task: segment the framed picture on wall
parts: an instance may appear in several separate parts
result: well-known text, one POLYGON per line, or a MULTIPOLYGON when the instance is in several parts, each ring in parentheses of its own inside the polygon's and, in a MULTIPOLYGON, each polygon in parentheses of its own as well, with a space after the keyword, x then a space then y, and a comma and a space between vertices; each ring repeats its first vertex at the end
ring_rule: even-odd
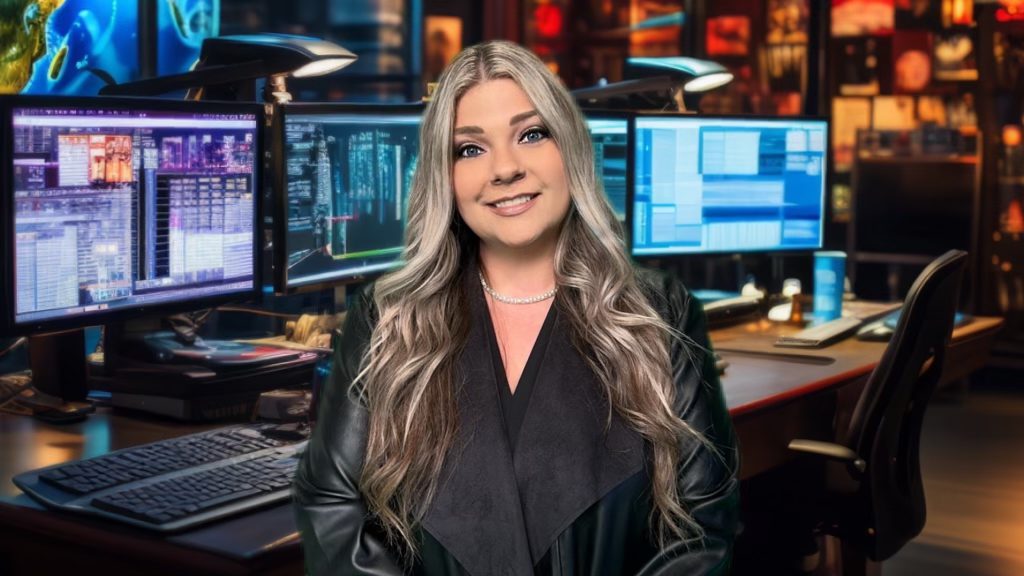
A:
POLYGON ((934 76, 936 80, 951 81, 973 81, 978 79, 978 73, 976 57, 975 40, 972 34, 968 31, 958 32, 945 32, 936 36, 934 43, 934 76))
POLYGON ((713 16, 707 19, 706 51, 709 56, 746 56, 749 52, 751 26, 749 17, 740 15, 713 16))
POLYGON ((842 38, 834 42, 832 47, 835 66, 835 78, 838 94, 845 96, 869 96, 889 91, 891 87, 888 74, 891 57, 891 42, 886 38, 869 37, 842 38))
POLYGON ((874 98, 872 109, 872 125, 875 130, 912 130, 916 127, 915 110, 915 99, 910 96, 878 96, 874 98))
POLYGON ((941 0, 895 0, 895 25, 897 29, 918 29, 931 30, 939 27, 941 23, 940 10, 941 0))
POLYGON ((920 96, 917 100, 917 117, 919 122, 924 123, 933 123, 940 126, 945 126, 948 122, 946 106, 942 98, 938 96, 920 96))
POLYGON ((931 34, 926 31, 912 30, 914 31, 897 31, 893 36, 893 81, 894 91, 898 93, 918 93, 924 90, 930 82, 932 73, 931 42, 931 34))
POLYGON ((424 21, 424 74, 428 82, 436 82, 445 67, 462 48, 462 21, 459 17, 445 16, 425 16, 424 21))
POLYGON ((832 145, 834 170, 841 173, 848 172, 852 169, 857 140, 857 131, 861 129, 869 129, 871 125, 871 102, 870 98, 852 97, 835 97, 832 104, 832 145))
POLYGON ((635 57, 653 57, 678 55, 681 44, 684 24, 687 23, 686 15, 681 11, 679 2, 672 0, 630 0, 628 3, 631 21, 629 36, 629 55, 635 57))
POLYGON ((808 40, 809 0, 768 0, 766 14, 766 30, 765 43, 770 44, 806 44, 808 40))
POLYGON ((893 31, 895 15, 894 0, 831 0, 832 4, 831 23, 831 35, 837 37, 858 36, 888 34, 893 31))
POLYGON ((943 0, 942 9, 942 22, 944 27, 961 26, 968 26, 974 23, 974 0, 943 0))

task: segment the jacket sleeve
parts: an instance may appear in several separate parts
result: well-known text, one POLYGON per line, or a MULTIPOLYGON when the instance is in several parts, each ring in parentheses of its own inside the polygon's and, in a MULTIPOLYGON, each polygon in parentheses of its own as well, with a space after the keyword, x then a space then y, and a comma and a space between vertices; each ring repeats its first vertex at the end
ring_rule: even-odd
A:
POLYGON ((671 354, 676 392, 675 408, 678 415, 715 447, 714 452, 693 438, 684 440, 678 474, 678 490, 685 508, 704 532, 704 538, 697 542, 675 542, 668 545, 640 571, 643 576, 678 574, 728 574, 739 515, 739 455, 734 432, 715 365, 702 305, 690 295, 677 279, 662 279, 661 312, 670 325, 685 336, 684 340, 674 339, 671 354))
POLYGON ((307 575, 402 575, 399 561, 385 548, 383 535, 369 516, 358 485, 367 441, 368 415, 366 408, 356 399, 350 397, 349 386, 358 369, 362 354, 368 344, 372 330, 371 312, 373 305, 371 298, 366 290, 357 297, 346 318, 342 335, 335 349, 331 373, 320 393, 318 416, 314 432, 300 461, 292 490, 295 503, 297 523, 302 540, 307 575))

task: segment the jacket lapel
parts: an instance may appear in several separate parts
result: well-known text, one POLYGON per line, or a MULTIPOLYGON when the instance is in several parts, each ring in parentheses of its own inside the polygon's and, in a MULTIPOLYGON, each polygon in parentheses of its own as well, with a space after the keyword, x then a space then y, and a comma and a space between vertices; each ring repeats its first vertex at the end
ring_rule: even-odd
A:
POLYGON ((460 359, 461 385, 458 391, 459 426, 454 446, 443 467, 439 486, 423 522, 424 528, 453 555, 471 575, 532 575, 532 563, 511 454, 503 422, 485 329, 481 321, 488 312, 476 279, 476 269, 473 265, 466 273, 465 286, 471 309, 471 325, 466 344, 460 359))
POLYGON ((514 457, 517 482, 522 501, 532 559, 542 558, 558 536, 580 515, 622 482, 639 472, 645 466, 643 438, 625 425, 616 414, 606 434, 607 404, 600 391, 600 385, 593 373, 572 344, 564 315, 559 313, 523 424, 514 457))

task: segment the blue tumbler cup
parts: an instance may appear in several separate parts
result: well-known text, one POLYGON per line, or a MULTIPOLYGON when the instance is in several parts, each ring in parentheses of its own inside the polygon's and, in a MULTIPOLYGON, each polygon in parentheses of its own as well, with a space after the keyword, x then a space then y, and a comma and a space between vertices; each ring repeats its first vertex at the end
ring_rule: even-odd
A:
POLYGON ((842 303, 844 287, 846 254, 840 251, 819 251, 814 253, 814 315, 815 323, 821 323, 840 318, 842 311, 842 303))

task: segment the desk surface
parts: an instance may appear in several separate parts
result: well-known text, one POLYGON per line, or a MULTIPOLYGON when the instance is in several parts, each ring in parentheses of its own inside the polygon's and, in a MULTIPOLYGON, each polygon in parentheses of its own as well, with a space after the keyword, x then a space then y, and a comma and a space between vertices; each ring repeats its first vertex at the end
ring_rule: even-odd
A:
MULTIPOLYGON (((116 550, 128 565, 165 566, 169 573, 179 570, 208 573, 272 573, 299 560, 299 544, 290 505, 278 506, 174 536, 162 537, 95 519, 47 512, 17 489, 9 480, 21 472, 70 460, 96 456, 123 448, 219 426, 187 424, 102 408, 84 422, 56 427, 27 417, 0 414, 0 534, 6 538, 18 533, 27 542, 36 534, 70 543, 87 541, 100 550, 116 550)), ((743 477, 747 478, 792 457, 784 450, 787 439, 821 432, 831 426, 835 407, 834 391, 851 382, 863 381, 879 360, 886 345, 849 339, 820 350, 797 350, 771 346, 777 336, 799 330, 795 327, 774 324, 764 321, 713 331, 712 340, 716 349, 730 364, 722 379, 726 397, 742 445, 743 477)), ((982 317, 955 331, 950 353, 951 363, 965 374, 983 365, 1002 319, 982 317)))
MULTIPOLYGON (((867 375, 875 368, 887 343, 861 341, 851 337, 827 347, 818 349, 775 348, 774 343, 779 336, 795 334, 800 327, 761 320, 714 331, 711 335, 715 350, 730 363, 722 379, 727 404, 734 419, 818 391, 867 375)), ((974 345, 987 343, 991 348, 991 339, 1003 324, 1002 318, 979 317, 954 331, 949 355, 962 361, 965 352, 971 352, 971 371, 981 367, 986 359, 975 355, 974 345)))

